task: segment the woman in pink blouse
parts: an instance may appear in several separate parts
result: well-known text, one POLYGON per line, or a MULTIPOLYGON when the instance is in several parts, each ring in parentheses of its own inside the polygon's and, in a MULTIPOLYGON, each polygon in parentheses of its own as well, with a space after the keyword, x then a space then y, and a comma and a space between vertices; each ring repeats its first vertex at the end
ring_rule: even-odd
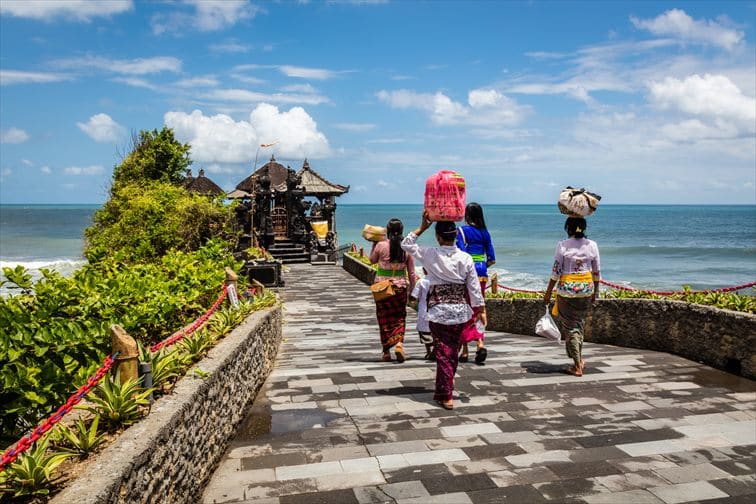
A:
POLYGON ((390 351, 394 348, 397 362, 404 362, 405 356, 403 345, 405 332, 406 312, 408 294, 414 287, 416 279, 414 259, 401 248, 403 237, 403 223, 398 219, 391 219, 386 226, 386 240, 374 243, 370 256, 370 263, 377 265, 374 283, 387 279, 391 281, 393 285, 394 295, 388 298, 376 302, 376 311, 381 337, 383 361, 392 361, 390 351))
POLYGON ((598 296, 600 279, 600 259, 598 246, 595 242, 586 238, 585 231, 587 226, 586 219, 579 217, 570 217, 566 220, 564 228, 569 238, 558 243, 555 253, 555 259, 550 280, 544 298, 545 305, 549 306, 552 290, 557 286, 557 297, 555 307, 552 313, 556 315, 556 320, 565 339, 567 355, 574 360, 574 365, 568 371, 575 376, 583 376, 585 362, 582 357, 583 332, 586 315, 598 296))

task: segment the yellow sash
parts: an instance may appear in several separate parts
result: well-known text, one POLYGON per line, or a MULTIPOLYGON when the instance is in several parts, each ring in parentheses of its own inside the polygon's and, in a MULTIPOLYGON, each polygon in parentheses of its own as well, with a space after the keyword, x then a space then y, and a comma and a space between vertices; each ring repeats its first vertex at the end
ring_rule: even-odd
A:
MULTIPOLYGON (((559 281, 560 285, 571 284, 584 284, 593 283, 593 275, 591 271, 586 271, 588 272, 571 273, 562 274, 559 281)), ((558 313, 558 299, 552 308, 552 315, 557 317, 558 313)))

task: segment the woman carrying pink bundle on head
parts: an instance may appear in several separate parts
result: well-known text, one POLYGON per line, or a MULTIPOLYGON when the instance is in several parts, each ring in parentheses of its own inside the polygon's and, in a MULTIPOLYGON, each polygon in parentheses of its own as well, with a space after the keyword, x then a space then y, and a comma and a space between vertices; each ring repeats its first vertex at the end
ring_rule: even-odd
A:
POLYGON ((421 263, 426 270, 429 287, 427 302, 429 326, 434 341, 437 367, 434 398, 444 409, 453 409, 454 376, 457 368, 461 334, 463 329, 472 316, 471 305, 482 308, 477 315, 484 327, 486 322, 485 303, 480 290, 480 286, 472 258, 454 245, 457 231, 453 221, 436 221, 435 230, 438 247, 430 247, 417 244, 418 237, 432 225, 427 211, 423 211, 421 227, 406 236, 402 242, 402 248, 421 263))

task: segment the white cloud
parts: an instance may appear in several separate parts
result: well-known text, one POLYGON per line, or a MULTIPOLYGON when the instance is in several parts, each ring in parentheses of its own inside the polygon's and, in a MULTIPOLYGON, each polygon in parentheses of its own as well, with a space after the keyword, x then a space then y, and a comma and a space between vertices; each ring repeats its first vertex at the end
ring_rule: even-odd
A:
POLYGON ((172 72, 177 73, 181 71, 182 66, 182 62, 179 58, 164 56, 145 58, 137 58, 129 60, 121 60, 113 59, 97 56, 85 56, 85 57, 65 59, 54 61, 53 64, 60 68, 80 70, 92 69, 124 75, 143 75, 164 72, 172 72))
POLYGON ((104 168, 100 165, 91 165, 93 166, 81 167, 73 166, 64 168, 64 173, 68 175, 79 176, 86 176, 99 175, 104 173, 104 168))
POLYGON ((211 51, 221 53, 247 53, 252 49, 249 45, 240 43, 235 41, 226 41, 226 42, 211 44, 209 47, 211 51))
POLYGON ((308 93, 310 94, 318 92, 316 88, 309 84, 296 84, 284 86, 278 89, 284 92, 303 93, 308 93))
POLYGON ((219 81, 213 76, 198 76, 193 78, 183 79, 178 81, 173 84, 176 86, 185 88, 208 87, 215 87, 219 85, 219 81))
MULTIPOLYGON (((650 82, 649 87, 651 102, 663 110, 672 110, 712 121, 715 127, 725 133, 730 132, 725 137, 736 135, 739 131, 743 133, 753 133, 756 129, 756 99, 744 95, 738 87, 726 76, 705 74, 704 76, 692 75, 682 80, 669 77, 660 82, 650 82)), ((692 131, 701 131, 701 124, 690 122, 683 126, 692 131)))
POLYGON ((111 79, 111 81, 123 84, 134 87, 148 89, 156 91, 160 88, 155 85, 144 79, 133 77, 116 77, 111 79))
POLYGON ((11 169, 7 168, 2 168, 0 171, 0 181, 1 181, 8 177, 13 173, 11 169))
POLYGON ((34 163, 30 160, 23 158, 25 159, 21 159, 21 162, 26 166, 30 167, 34 166, 34 163))
POLYGON ((23 129, 12 127, 7 130, 0 132, 0 143, 7 144, 18 144, 26 142, 29 139, 29 135, 23 129))
POLYGON ((426 93, 418 93, 408 90, 387 91, 383 90, 376 93, 379 99, 393 108, 404 109, 412 108, 424 111, 429 113, 433 122, 440 125, 466 124, 473 125, 513 125, 519 123, 524 117, 530 113, 530 107, 521 105, 514 100, 492 89, 477 89, 469 91, 467 105, 454 101, 440 91, 434 94, 426 93))
POLYGON ((104 1, 82 0, 3 0, 0 4, 0 14, 45 21, 51 21, 59 17, 64 19, 77 21, 88 22, 97 17, 107 17, 132 10, 133 6, 132 0, 108 0, 104 1))
POLYGON ((318 80, 327 80, 335 77, 339 74, 334 71, 326 69, 302 67, 287 65, 281 65, 277 67, 281 73, 290 77, 302 78, 318 80))
POLYGON ((334 127, 342 130, 359 132, 368 131, 374 129, 376 125, 371 123, 336 123, 334 127))
POLYGON ((49 166, 42 166, 40 169, 40 171, 44 174, 48 175, 52 173, 51 168, 50 170, 49 166))
POLYGON ((321 95, 313 94, 262 93, 241 89, 220 89, 206 94, 205 97, 216 100, 238 102, 251 104, 263 102, 286 104, 298 104, 317 105, 330 102, 328 98, 321 95))
POLYGON ((86 123, 76 122, 77 126, 86 134, 91 138, 97 142, 106 143, 114 143, 123 138, 126 132, 125 128, 116 122, 107 114, 101 113, 90 117, 86 123))
POLYGON ((178 139, 192 145, 191 156, 195 161, 211 163, 249 163, 253 161, 259 144, 278 141, 274 149, 276 154, 284 158, 301 159, 305 157, 316 159, 329 156, 331 151, 328 141, 324 134, 318 131, 316 122, 300 107, 294 107, 287 111, 281 112, 276 106, 266 103, 261 103, 249 114, 249 121, 235 121, 227 115, 206 116, 198 109, 189 114, 181 112, 167 112, 164 117, 165 124, 173 129, 178 139))
POLYGON ((684 41, 697 42, 715 45, 731 50, 744 39, 744 32, 727 27, 716 21, 702 19, 694 20, 685 11, 678 9, 671 9, 653 19, 642 19, 631 17, 631 21, 636 28, 644 29, 655 35, 664 36, 671 36, 684 41))
POLYGON ((152 29, 154 34, 172 33, 180 35, 188 26, 204 32, 216 31, 231 27, 241 21, 254 18, 259 12, 264 12, 263 8, 253 4, 248 0, 183 0, 183 6, 189 7, 191 12, 184 10, 178 10, 168 13, 159 13, 154 15, 151 20, 152 29))
POLYGON ((34 72, 11 70, 0 70, 0 86, 31 83, 47 83, 73 80, 71 76, 63 74, 46 72, 34 72))

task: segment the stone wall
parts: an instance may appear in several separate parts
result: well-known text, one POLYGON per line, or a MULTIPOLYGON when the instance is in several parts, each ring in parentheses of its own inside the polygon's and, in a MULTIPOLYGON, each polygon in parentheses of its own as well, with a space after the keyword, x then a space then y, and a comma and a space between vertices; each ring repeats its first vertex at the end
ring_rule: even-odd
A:
MULTIPOLYGON (((632 299, 614 300, 600 300, 586 321, 585 334, 586 341, 628 347, 661 351, 671 353, 752 379, 756 379, 756 315, 675 301, 632 299)), ((487 299, 487 310, 490 329, 510 333, 532 335, 537 321, 545 312, 542 301, 537 299, 487 299)))
POLYGON ((345 270, 364 283, 370 286, 373 282, 375 277, 375 270, 367 265, 352 257, 346 254, 344 256, 342 265, 345 270))
POLYGON ((114 443, 99 454, 78 478, 52 501, 58 504, 132 503, 149 502, 194 503, 227 448, 229 442, 246 413, 246 407, 255 397, 272 368, 282 336, 282 308, 278 306, 255 313, 217 344, 196 367, 210 374, 204 378, 194 375, 192 368, 176 385, 172 393, 159 399, 153 406, 148 416, 122 433, 114 443))

